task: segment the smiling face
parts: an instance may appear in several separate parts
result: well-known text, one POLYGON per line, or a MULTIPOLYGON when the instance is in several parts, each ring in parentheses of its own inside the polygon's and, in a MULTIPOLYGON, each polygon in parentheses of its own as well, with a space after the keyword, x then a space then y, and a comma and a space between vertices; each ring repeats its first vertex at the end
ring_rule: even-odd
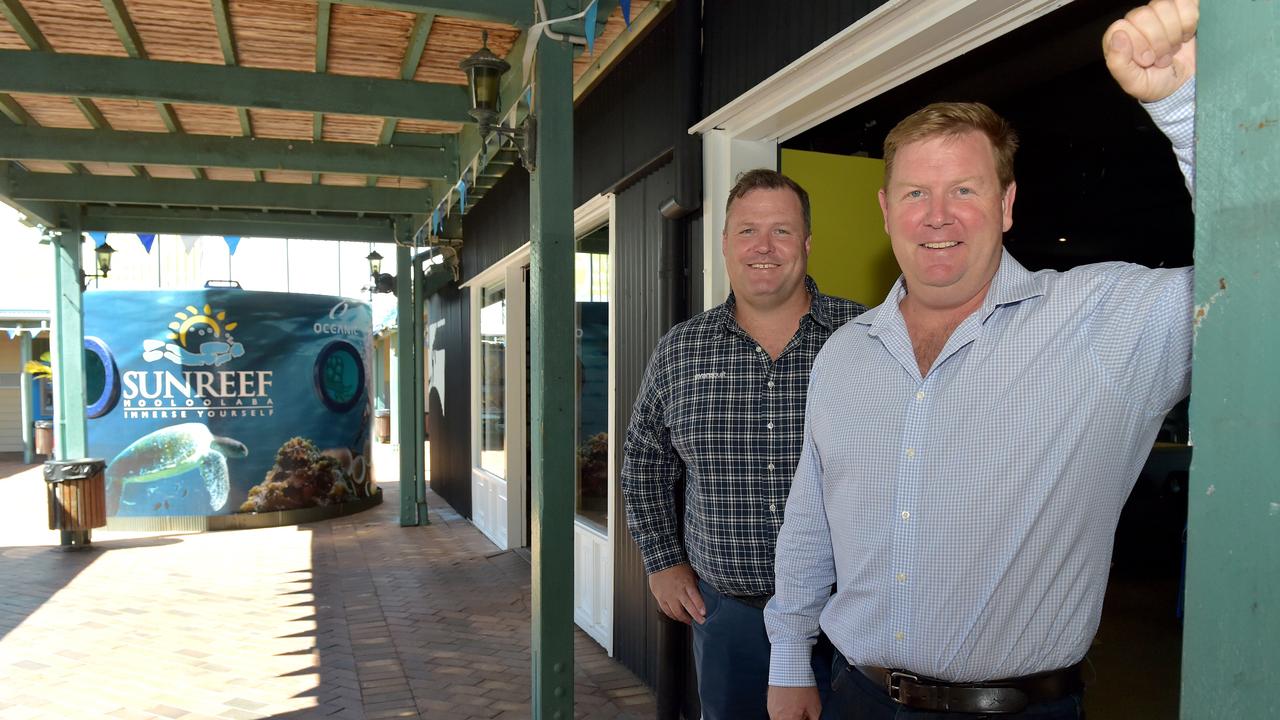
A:
POLYGON ((947 310, 980 304, 1000 263, 1003 233, 1011 227, 1016 182, 1002 189, 992 145, 985 133, 973 130, 956 135, 936 135, 903 145, 898 150, 885 188, 878 195, 894 253, 907 285, 908 301, 924 308, 947 310))
POLYGON ((752 190, 734 200, 729 208, 722 240, 722 249, 731 286, 737 300, 754 308, 765 309, 781 307, 804 297, 807 291, 804 283, 811 240, 806 231, 802 206, 797 194, 788 188, 775 189, 761 188, 752 190))

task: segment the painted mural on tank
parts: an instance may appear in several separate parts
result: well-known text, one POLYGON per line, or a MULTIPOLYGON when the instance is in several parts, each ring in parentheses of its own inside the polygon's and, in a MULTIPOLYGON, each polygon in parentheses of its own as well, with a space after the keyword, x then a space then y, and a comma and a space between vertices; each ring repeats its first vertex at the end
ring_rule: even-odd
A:
POLYGON ((375 494, 368 454, 373 401, 368 388, 372 353, 371 310, 367 304, 338 297, 213 288, 183 291, 104 291, 85 294, 86 371, 89 391, 88 438, 90 455, 106 459, 107 515, 114 517, 204 516, 299 509, 343 503, 375 494))

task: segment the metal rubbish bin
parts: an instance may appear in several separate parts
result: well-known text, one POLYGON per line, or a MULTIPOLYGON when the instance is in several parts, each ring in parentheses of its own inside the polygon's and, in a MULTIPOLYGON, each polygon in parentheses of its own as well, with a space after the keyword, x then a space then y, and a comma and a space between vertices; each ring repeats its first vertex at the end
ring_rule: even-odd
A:
POLYGON ((388 443, 390 439, 390 412, 386 409, 379 409, 375 411, 375 423, 374 421, 375 434, 377 441, 381 443, 388 443))
POLYGON ((61 543, 64 549, 82 549, 90 545, 90 529, 104 526, 106 522, 106 507, 104 473, 106 462, 100 459, 87 458, 74 460, 51 460, 44 463, 43 472, 47 488, 49 528, 61 531, 61 543))
POLYGON ((35 452, 40 455, 51 456, 53 452, 54 437, 53 430, 53 422, 45 420, 38 420, 33 423, 34 429, 35 452))

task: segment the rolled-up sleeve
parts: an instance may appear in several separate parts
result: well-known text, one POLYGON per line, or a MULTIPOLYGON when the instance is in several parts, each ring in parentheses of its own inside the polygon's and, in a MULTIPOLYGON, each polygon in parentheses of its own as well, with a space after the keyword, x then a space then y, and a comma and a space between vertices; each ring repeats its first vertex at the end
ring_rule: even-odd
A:
POLYGON ((660 343, 651 358, 634 406, 624 445, 624 456, 621 478, 628 527, 642 555, 646 573, 651 574, 688 561, 680 544, 674 497, 674 483, 684 475, 685 466, 672 444, 668 425, 665 420, 666 375, 662 359, 665 343, 660 343))
MULTIPOLYGON (((812 647, 819 632, 820 617, 836 580, 830 533, 822 493, 822 463, 812 435, 812 418, 807 412, 803 447, 786 506, 784 521, 777 542, 775 560, 776 590, 764 613, 771 649, 769 685, 788 687, 814 686, 815 680, 810 663, 812 647)), ((822 391, 815 379, 810 386, 810 398, 822 391)))

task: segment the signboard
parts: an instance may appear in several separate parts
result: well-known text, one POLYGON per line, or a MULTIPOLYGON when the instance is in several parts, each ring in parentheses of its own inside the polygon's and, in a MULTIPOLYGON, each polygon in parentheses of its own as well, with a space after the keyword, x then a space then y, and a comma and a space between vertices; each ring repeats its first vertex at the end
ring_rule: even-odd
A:
POLYGON ((88 401, 89 454, 106 460, 107 514, 116 517, 201 516, 297 509, 335 504, 370 496, 374 491, 369 464, 371 312, 369 305, 337 297, 220 289, 180 291, 100 291, 84 295, 88 401))

